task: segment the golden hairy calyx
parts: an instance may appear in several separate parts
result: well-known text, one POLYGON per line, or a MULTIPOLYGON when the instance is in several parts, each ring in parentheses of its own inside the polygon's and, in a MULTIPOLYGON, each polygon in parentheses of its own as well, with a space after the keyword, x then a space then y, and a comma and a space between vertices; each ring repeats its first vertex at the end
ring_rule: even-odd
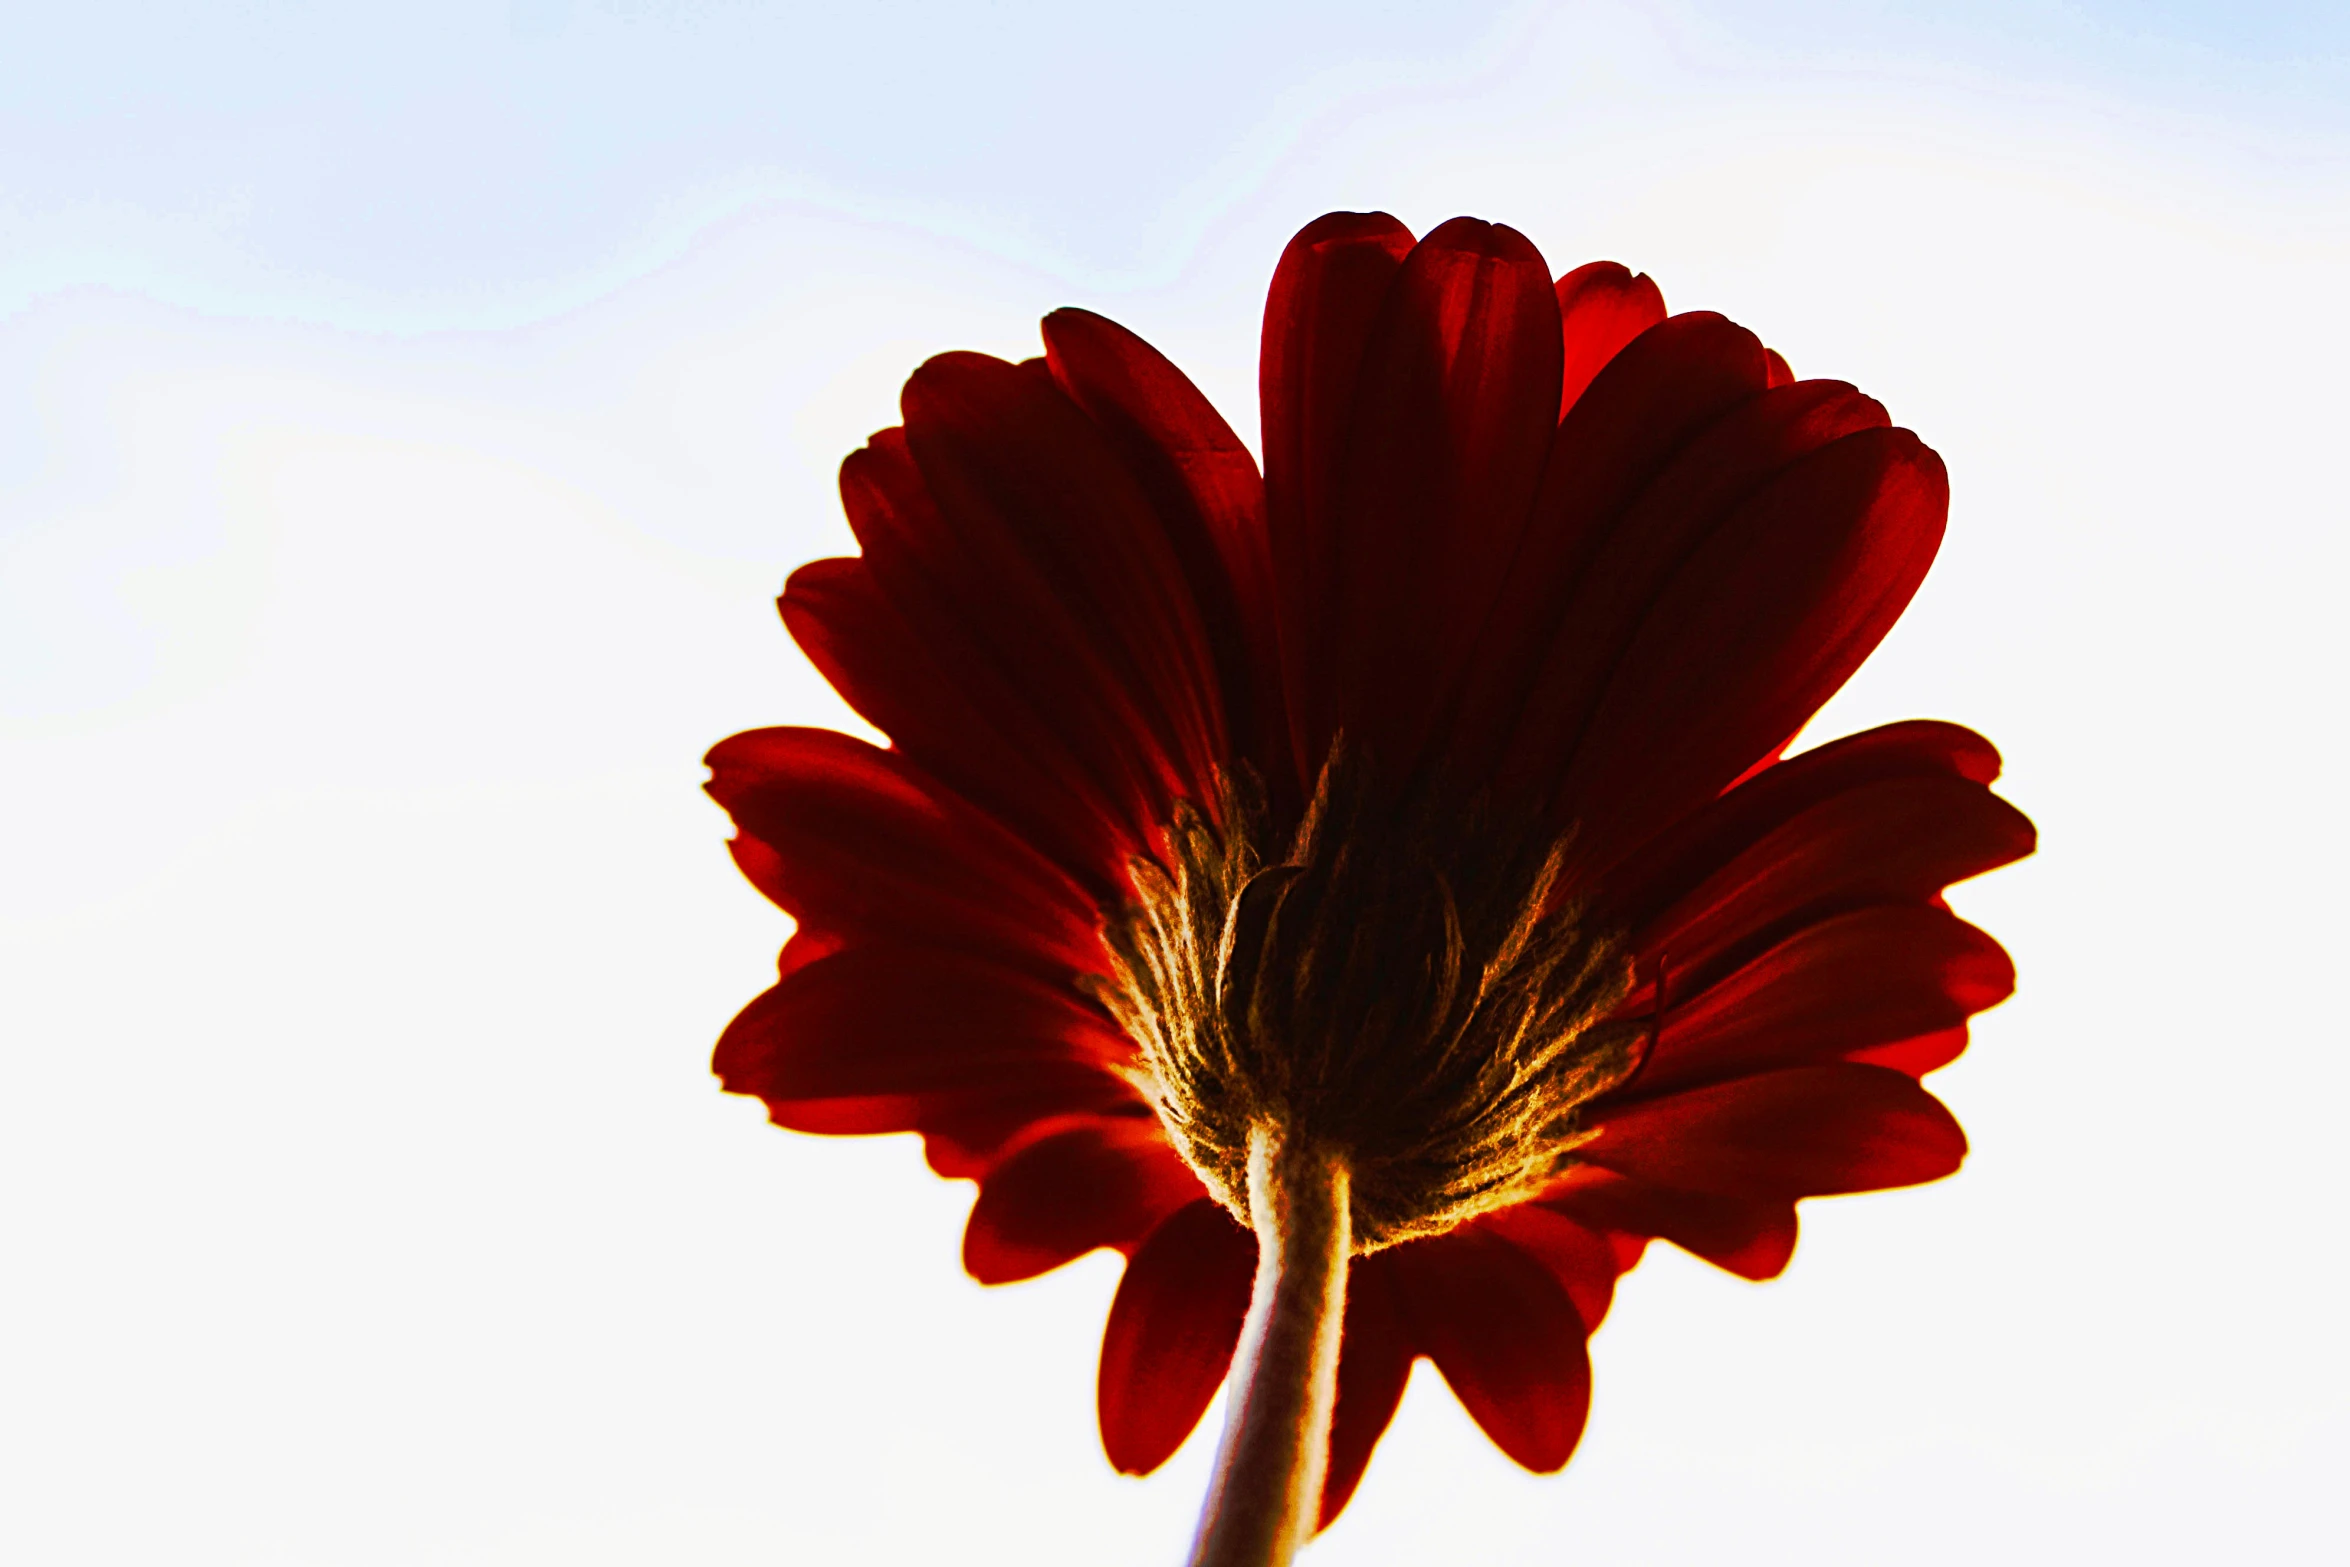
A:
POLYGON ((1331 1149, 1349 1169, 1355 1250, 1364 1252, 1449 1229, 1477 1213, 1519 1201, 1557 1176, 1582 1138, 1577 1108, 1632 1070, 1642 1026, 1602 1020, 1627 989, 1626 964, 1611 943, 1584 930, 1557 896, 1562 844, 1554 835, 1462 811, 1384 801, 1364 768, 1336 750, 1296 831, 1277 835, 1254 787, 1228 785, 1214 820, 1186 808, 1169 828, 1166 860, 1136 864, 1135 897, 1106 930, 1116 973, 1101 995, 1141 1048, 1169 1138, 1221 1203, 1247 1224, 1250 1129, 1262 1125, 1331 1149))

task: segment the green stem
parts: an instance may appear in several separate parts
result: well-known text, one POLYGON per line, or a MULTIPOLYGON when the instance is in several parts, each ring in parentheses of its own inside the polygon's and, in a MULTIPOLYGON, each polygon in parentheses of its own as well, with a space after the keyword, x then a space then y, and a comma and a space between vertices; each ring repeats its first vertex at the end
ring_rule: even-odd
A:
POLYGON ((1313 1534, 1317 1523, 1335 1395, 1348 1261, 1352 1248, 1348 1170, 1336 1154, 1261 1125, 1251 1133, 1248 1196, 1260 1253, 1252 1298, 1228 1386, 1227 1420, 1191 1557, 1192 1567, 1283 1567, 1313 1534))

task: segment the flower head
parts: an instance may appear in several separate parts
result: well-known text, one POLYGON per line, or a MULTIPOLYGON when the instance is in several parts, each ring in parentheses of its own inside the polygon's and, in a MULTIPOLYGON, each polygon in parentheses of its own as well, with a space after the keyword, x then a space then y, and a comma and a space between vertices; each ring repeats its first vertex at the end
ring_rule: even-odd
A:
POLYGON ((1584 1346, 1622 1273, 1659 1237, 1750 1279, 1777 1274, 1795 1245, 1797 1198, 1931 1181, 1958 1167, 1964 1136, 1917 1079, 1963 1050, 1967 1018, 2012 988, 2005 954, 1941 902, 1945 886, 2030 852, 2033 829, 1987 789, 1999 763, 1981 738, 1945 723, 1896 723, 1782 759, 1786 744, 1891 628, 1936 553, 1948 497, 1939 459, 1848 384, 1798 380, 1747 331, 1711 313, 1668 316, 1652 282, 1603 262, 1554 278, 1512 229, 1458 218, 1419 240, 1386 215, 1330 214, 1296 236, 1273 279, 1262 356, 1263 470, 1194 386, 1139 338, 1087 311, 1047 316, 1042 360, 943 354, 915 371, 896 427, 847 459, 841 490, 863 554, 800 568, 781 601, 791 634, 892 748, 808 728, 738 734, 709 756, 743 872, 797 920, 776 984, 726 1030, 716 1068, 787 1127, 834 1133, 920 1132, 937 1172, 978 1182, 964 1262, 984 1282, 1028 1278, 1102 1246, 1129 1258, 1102 1348, 1099 1417, 1113 1463, 1147 1472, 1185 1439, 1228 1369, 1250 1294, 1249 1133, 1269 1124, 1345 1162, 1354 1239, 1322 1521, 1344 1506, 1420 1355, 1432 1359, 1480 1425, 1520 1464, 1555 1470, 1579 1439, 1590 1385, 1584 1346))

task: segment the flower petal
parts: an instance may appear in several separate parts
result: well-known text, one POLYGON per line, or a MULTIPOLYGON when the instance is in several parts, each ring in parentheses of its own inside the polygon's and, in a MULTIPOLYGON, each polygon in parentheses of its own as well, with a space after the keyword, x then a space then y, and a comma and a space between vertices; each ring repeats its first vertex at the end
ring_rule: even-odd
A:
POLYGON ((1165 357, 1129 330, 1091 312, 1066 307, 1044 318, 1047 363, 1058 386, 1092 419, 1151 498, 1202 618, 1220 675, 1228 724, 1249 761, 1268 774, 1287 756, 1287 722, 1281 706, 1278 640, 1265 529, 1263 484, 1252 455, 1200 391, 1165 357))
POLYGON ((1886 424, 1882 407, 1840 383, 1817 382, 1747 399, 1693 438, 1614 513, 1592 519, 1575 576, 1549 611, 1555 631, 1532 662, 1530 690, 1500 768, 1502 788, 1513 795, 1549 796, 1572 763, 1612 677, 1670 584, 1739 511, 1794 467, 1844 436, 1886 424))
POLYGON ((1645 273, 1636 275, 1613 261, 1595 261, 1576 268, 1558 279, 1554 288, 1561 320, 1564 357, 1558 416, 1562 421, 1588 385, 1624 347, 1650 327, 1666 319, 1667 312, 1658 286, 1645 273))
MULTIPOLYGON (((916 1118, 905 1128, 922 1134, 926 1160, 937 1174, 952 1179, 979 1179, 1016 1148, 1042 1133, 1040 1129, 1067 1126, 1079 1119, 1118 1119, 1147 1113, 1150 1107, 1130 1079, 1113 1071, 1092 1077, 1061 1079, 1024 1074, 998 1088, 941 1091, 917 1096, 916 1118)), ((821 1108, 825 1101, 791 1101, 780 1108, 795 1115, 812 1106, 821 1108)), ((782 1124, 797 1126, 779 1113, 775 1118, 782 1124)))
POLYGON ((2014 970, 2004 951, 1986 934, 1940 908, 1887 903, 1839 915, 1797 931, 1708 988, 1683 1000, 1669 987, 1667 1013, 1637 1074, 1619 1093, 1647 1099, 1696 1083, 1785 1066, 1819 1064, 1866 1049, 1963 1026, 1968 1017, 2005 999, 2013 991, 2014 970))
POLYGON ((1696 887, 1786 823, 1846 793, 1893 780, 1957 778, 1988 786, 2001 770, 1998 754, 1981 736, 1954 724, 1907 720, 1844 737, 1758 771, 1608 872, 1599 900, 1616 927, 1647 932, 1696 887))
POLYGON ((1618 513, 1686 446, 1717 421, 1765 390, 1761 348, 1751 333, 1711 313, 1692 313, 1662 321, 1624 347, 1593 380, 1555 432, 1530 518, 1491 617, 1462 684, 1462 710, 1453 743, 1462 777, 1486 777, 1496 766, 1526 707, 1536 673, 1560 630, 1562 609, 1618 513))
POLYGON ((1589 1164, 1575 1166, 1540 1198, 1540 1204, 1589 1225, 1615 1232, 1662 1238, 1734 1274, 1756 1281, 1774 1277, 1786 1267, 1797 1240, 1797 1214, 1792 1200, 1676 1191, 1589 1164))
POLYGON ((1539 1261, 1565 1289, 1586 1332, 1596 1331, 1608 1312, 1617 1278, 1624 1270, 1603 1234, 1562 1212, 1530 1203, 1490 1212, 1475 1221, 1539 1261))
POLYGON ((870 943, 847 948, 800 967, 739 1013, 719 1040, 714 1067, 727 1090, 776 1101, 1001 1089, 1091 1079, 1132 1059, 1132 1046, 1118 1029, 1069 990, 984 958, 948 950, 870 943))
POLYGON ((817 560, 794 571, 778 604, 787 627, 819 672, 859 713, 888 734, 907 758, 1012 828, 1101 897, 1112 895, 1121 884, 1123 866, 1142 845, 1136 827, 1091 782, 1023 699, 990 680, 991 668, 950 637, 942 650, 934 635, 942 626, 918 627, 881 591, 867 562, 854 558, 817 560))
POLYGON ((1888 1067, 1914 1077, 1920 1077, 1952 1062, 1965 1051, 1968 1041, 1967 1028, 1961 1026, 1913 1038, 1852 1052, 1846 1058, 1855 1062, 1888 1067))
POLYGON ((1459 217, 1436 228, 1413 248, 1388 290, 1363 355, 1350 417, 1339 493, 1345 524, 1333 537, 1334 692, 1310 693, 1309 734, 1330 722, 1394 775, 1408 774, 1492 604, 1524 529, 1555 426, 1562 347, 1557 302, 1547 266, 1530 241, 1508 228, 1459 217))
POLYGON ((1386 1252, 1354 1259, 1350 1267, 1334 1415, 1317 1529, 1327 1529, 1354 1494, 1379 1438, 1384 1434, 1403 1396, 1416 1354, 1389 1273, 1386 1252))
MULTIPOLYGON (((1136 843, 1146 842, 1165 798, 1165 765, 1131 701, 1077 622, 1055 604, 1037 610, 1023 598, 1042 591, 1017 556, 1006 562, 999 541, 967 537, 942 514, 901 427, 880 431, 841 465, 839 493, 875 587, 909 629, 915 627, 974 715, 1078 791, 1090 794, 1136 843)), ((906 738, 927 751, 927 739, 919 730, 906 738)))
POLYGON ((1556 809, 1582 826, 1574 851, 1586 864, 1604 867, 1709 800, 1797 729, 1872 651, 1912 596, 1939 545, 1949 492, 1941 461, 1908 431, 1871 428, 1835 441, 1789 469, 1729 517, 1675 572, 1623 652, 1555 798, 1556 809))
POLYGON ((763 891, 796 917, 843 936, 875 935, 996 955, 1057 979, 1102 966, 1094 900, 1014 835, 897 756, 836 732, 807 727, 748 731, 720 743, 705 759, 714 772, 707 790, 765 853, 739 854, 763 891))
POLYGON ((902 397, 907 444, 966 564, 977 572, 964 607, 1020 679, 1046 676, 1055 662, 1087 675, 1111 735, 1128 760, 1177 792, 1205 792, 1226 749, 1219 686, 1208 635, 1160 521, 1135 478, 1119 461, 1097 427, 1060 391, 1041 362, 1017 365, 975 353, 948 353, 931 358, 910 377, 902 397))
POLYGON ((1231 1364, 1248 1306, 1256 1264, 1255 1239, 1213 1201, 1203 1198, 1173 1212, 1147 1237, 1129 1261, 1108 1315, 1098 1378, 1099 1419, 1106 1454, 1119 1472, 1145 1475, 1165 1462, 1196 1426, 1231 1364))
POLYGON ((1260 370, 1267 532, 1278 612, 1283 680, 1299 787, 1310 789, 1328 742, 1328 708, 1308 720, 1309 696, 1325 702, 1335 677, 1328 613, 1339 538, 1345 525, 1340 496, 1347 422, 1354 404, 1357 376, 1384 297, 1414 242, 1410 231, 1385 213, 1330 213, 1307 225, 1290 241, 1276 270, 1266 304, 1260 370))
POLYGON ((1965 1137, 1948 1111, 1909 1076, 1883 1067, 1836 1064, 1784 1070, 1698 1087, 1662 1098, 1621 1105, 1604 1098, 1589 1107, 1600 1124, 1597 1135, 1577 1149, 1578 1159, 1661 1186, 1699 1193, 1782 1199, 1906 1186, 1940 1178, 1954 1171, 1965 1157, 1965 1137))
POLYGON ((1393 1247, 1390 1265, 1415 1343, 1432 1358, 1471 1416, 1512 1460, 1537 1473, 1562 1468, 1580 1437, 1588 1410, 1590 1379, 1584 1325, 1564 1288, 1541 1262, 1485 1227, 1469 1225, 1433 1238, 1393 1247))
POLYGON ((1635 953, 1643 958, 1667 953, 1675 976, 1710 984, 1716 962, 1737 956, 1803 922, 1837 910, 1875 903, 1927 903, 1946 886, 2031 853, 2035 838, 2031 822, 1980 784, 1958 777, 1926 775, 1872 781, 1833 795, 1778 824, 1633 935, 1635 953))
POLYGON ((1008 1283, 1040 1275, 1100 1246, 1129 1247, 1150 1234, 1164 1217, 1203 1194, 1199 1180, 1170 1148, 1155 1116, 1145 1113, 1114 1119, 1084 1119, 1027 1140, 980 1177, 980 1193, 965 1230, 965 1269, 982 1284, 1008 1283))

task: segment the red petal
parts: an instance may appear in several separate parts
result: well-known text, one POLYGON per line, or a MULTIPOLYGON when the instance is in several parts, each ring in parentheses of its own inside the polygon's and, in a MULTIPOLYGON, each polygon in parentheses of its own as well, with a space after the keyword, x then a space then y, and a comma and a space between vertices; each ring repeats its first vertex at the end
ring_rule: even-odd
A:
POLYGON ((1328 1460, 1317 1528, 1326 1529, 1342 1511, 1357 1488, 1377 1441, 1391 1422, 1407 1384, 1415 1352, 1388 1273, 1387 1253, 1357 1258, 1350 1265, 1335 1409, 1328 1447, 1328 1460))
POLYGON ((1104 1338, 1098 1384, 1099 1419, 1106 1453, 1115 1468, 1126 1474, 1147 1474, 1166 1461, 1196 1426, 1231 1364, 1248 1306, 1256 1264, 1255 1239, 1212 1200, 1202 1199, 1174 1212, 1155 1229, 1132 1256, 1111 1307, 1104 1338))
POLYGON ((974 714, 1070 787, 1099 800, 1104 813, 1124 824, 1134 843, 1147 843, 1164 801, 1163 759, 1137 739, 1131 703, 1064 611, 1049 604, 1037 614, 1006 614, 1005 574, 976 539, 967 538, 942 515, 900 429, 888 429, 843 462, 839 481, 843 505, 874 583, 904 626, 917 630, 974 714))
POLYGON ((1559 277, 1555 286, 1564 343, 1563 377, 1557 416, 1562 420, 1589 384, 1623 348, 1650 327, 1667 318, 1659 287, 1645 273, 1636 275, 1613 261, 1594 261, 1559 277))
POLYGON ((780 728, 746 732, 722 742, 705 759, 714 772, 707 789, 743 831, 771 853, 743 855, 746 872, 789 913, 847 936, 873 934, 994 954, 1056 978, 1102 966, 1095 904, 1076 885, 1013 835, 896 756, 827 729, 780 728))
POLYGON ((1601 1232, 1549 1207, 1523 1204, 1484 1215, 1475 1221, 1539 1261, 1566 1291, 1587 1333, 1596 1330, 1608 1312, 1616 1280, 1622 1271, 1615 1253, 1601 1232))
POLYGON ((1533 678, 1561 625, 1562 608, 1614 519, 1690 440, 1765 389, 1760 345, 1750 334, 1716 315, 1701 313, 1670 318, 1633 340, 1591 383, 1554 435, 1531 518, 1463 687, 1463 711, 1453 750, 1463 776, 1480 776, 1494 767, 1525 706, 1533 678))
POLYGON ((1787 361, 1777 350, 1765 349, 1770 386, 1775 387, 1793 384, 1796 379, 1787 361))
POLYGON ((1598 1134, 1576 1151, 1579 1159, 1658 1185, 1693 1192, 1781 1199, 1898 1187, 1937 1179, 1957 1169, 1965 1153, 1965 1137, 1947 1110, 1907 1075, 1881 1067, 1837 1064, 1765 1073, 1628 1105, 1596 1101, 1591 1111, 1603 1119, 1598 1134))
POLYGON ((1872 781, 1831 796, 1777 825, 1633 936, 1639 955, 1668 954, 1677 991, 1684 976, 1694 982, 1685 994, 1710 981, 1716 960, 1822 913, 1874 903, 1926 903, 1947 886, 2032 852, 2034 832, 2029 820, 1978 783, 1943 774, 1872 781))
POLYGON ((988 685, 988 669, 968 654, 952 657, 932 644, 932 628, 914 625, 881 591, 865 561, 827 558, 794 571, 779 605, 789 631, 822 675, 858 712, 886 733, 910 760, 1014 829, 1103 898, 1121 889, 1123 867, 1142 844, 1133 827, 1087 778, 1023 701, 988 685))
POLYGON ((1172 1151, 1154 1115, 1083 1121, 1029 1140, 980 1177, 980 1193, 965 1230, 964 1261, 967 1271, 982 1284, 1006 1283, 1037 1276, 1101 1246, 1130 1246, 1150 1233, 1165 1216, 1202 1195, 1199 1181, 1172 1151))
POLYGON ((1132 1046, 1114 1025, 1067 990, 982 958, 943 950, 866 943, 808 963, 752 1002, 728 1027, 717 1046, 714 1067, 727 1090, 776 1101, 932 1093, 967 1089, 1002 1090, 1093 1079, 1133 1058, 1132 1046))
POLYGON ((1287 758, 1287 724, 1280 702, 1278 640, 1274 617, 1271 565, 1265 536, 1263 483, 1252 455, 1203 395, 1170 361, 1126 328, 1088 311, 1062 308, 1043 320, 1048 363, 1057 384, 1096 423, 1154 503, 1214 648, 1228 721, 1251 762, 1268 773, 1287 758))
POLYGON ((1662 1238, 1737 1275, 1756 1281, 1774 1277, 1785 1268, 1797 1240, 1797 1218, 1793 1200, 1739 1197, 1677 1191, 1636 1180, 1593 1165, 1579 1165, 1542 1196, 1540 1204, 1604 1231, 1662 1238))
POLYGON ((787 979, 798 970, 841 950, 849 943, 837 934, 820 930, 802 922, 787 940, 778 957, 778 980, 787 979))
POLYGON ((1276 270, 1267 299, 1260 364, 1267 527, 1281 631, 1280 651, 1294 753, 1302 784, 1310 786, 1328 742, 1329 712, 1307 715, 1307 692, 1323 698, 1335 688, 1327 608, 1343 518, 1339 497, 1346 423, 1355 401, 1357 375, 1382 301, 1413 243, 1410 231, 1387 214, 1331 213, 1310 223, 1289 243, 1276 270))
POLYGON ((915 1132, 922 1136, 932 1170, 948 1178, 976 1179, 994 1165, 1008 1147, 1033 1135, 1040 1124, 1131 1115, 1149 1109, 1129 1081, 1110 1072, 1090 1076, 1022 1081, 1005 1088, 954 1089, 913 1094, 766 1100, 773 1123, 793 1130, 828 1135, 866 1135, 915 1132))
POLYGON ((778 1125, 809 1133, 840 1136, 893 1134, 917 1130, 922 1118, 923 1100, 915 1095, 878 1095, 874 1096, 848 1096, 806 1101, 779 1101, 770 1118, 778 1125))
MULTIPOLYGON (((1069 1125, 1078 1120, 1118 1119, 1148 1112, 1149 1106, 1127 1077, 1107 1072, 1096 1077, 1063 1081, 1041 1080, 1025 1075, 1001 1088, 945 1091, 921 1096, 912 1129, 922 1133, 927 1163, 942 1177, 975 1180, 996 1166, 1010 1151, 1045 1130, 1069 1125)), ((797 1113, 806 1102, 783 1103, 781 1111, 797 1113)))
POLYGON ((1555 424, 1561 350, 1557 305, 1547 266, 1529 241, 1509 229, 1462 217, 1441 225, 1414 247, 1388 290, 1359 371, 1340 490, 1345 526, 1334 538, 1334 670, 1340 688, 1308 712, 1316 722, 1325 714, 1392 773, 1408 774, 1490 608, 1526 522, 1555 424))
POLYGON ((1557 810, 1582 826, 1575 850, 1589 864, 1605 866, 1711 798, 1796 728, 1849 677, 1905 608, 1940 544, 1948 488, 1940 460, 1905 430, 1866 430, 1835 442, 1788 470, 1728 519, 1676 572, 1622 654, 1557 797, 1557 810))
MULTIPOLYGON (((830 1007, 814 1007, 804 993, 793 1004, 805 1024, 828 1014, 832 1025, 796 1028, 779 1002, 783 984, 751 1004, 722 1037, 714 1067, 730 1090, 758 1094, 777 1126, 830 1136, 920 1132, 931 1168, 951 1178, 976 1178, 1040 1123, 1133 1115, 1148 1108, 1125 1071, 1130 1046, 1101 1039, 1068 1055, 1009 1064, 999 1073, 973 1074, 957 1063, 939 1071, 934 1057, 971 1041, 960 1031, 967 1017, 992 1017, 1016 1030, 1034 1030, 1018 1020, 1025 1010, 1041 1017, 1044 1034, 1071 1027, 1067 1010, 1077 1000, 1055 987, 1037 1004, 1034 981, 1016 972, 985 971, 977 987, 992 998, 968 1009, 954 1004, 946 1027, 910 1014, 904 999, 907 964, 924 973, 931 987, 956 991, 955 974, 974 961, 957 954, 909 953, 903 963, 886 948, 843 965, 814 982, 838 993, 830 1007), (798 1062, 810 1060, 819 1085, 868 1072, 893 1081, 961 1081, 967 1086, 922 1088, 914 1092, 786 1097, 781 1090, 808 1073, 798 1062), (891 1057, 890 1044, 911 1037, 915 1058, 891 1057), (850 985, 846 977, 861 970, 869 979, 850 985), (920 1057, 926 1048, 934 1059, 926 1071, 920 1057)), ((786 943, 778 969, 783 982, 845 949, 840 937, 804 926, 786 943)), ((1100 1017, 1083 1008, 1072 1035, 1079 1040, 1103 1027, 1100 1017)))
POLYGON ((1696 437, 1614 515, 1595 524, 1578 576, 1552 611, 1557 629, 1541 656, 1522 718, 1502 765, 1505 788, 1515 794, 1548 795, 1569 768, 1617 670, 1671 584, 1745 506, 1806 459, 1843 437, 1885 424, 1882 407, 1839 383, 1820 382, 1752 398, 1696 437))
POLYGON ((1835 917, 1796 932, 1714 985, 1682 1001, 1670 986, 1665 1021, 1638 1073, 1623 1092, 1646 1099, 1697 1082, 1781 1067, 1821 1063, 1866 1049, 1962 1026, 1968 1017, 2004 999, 2013 991, 2013 967, 1992 938, 1940 908, 1881 904, 1835 917))
POLYGON ((1850 1053, 1848 1059, 1858 1063, 1888 1067, 1918 1078, 1947 1065, 1964 1052, 1968 1043, 1967 1029, 1963 1026, 1850 1053))
POLYGON ((1083 677, 1100 723, 1071 727, 1071 737, 1098 735, 1119 748, 1128 767, 1155 773, 1173 791, 1204 794, 1226 752, 1218 680, 1207 634, 1161 523, 1147 497, 1090 420, 1058 389, 1042 366, 1018 366, 973 353, 949 353, 928 360, 909 380, 902 396, 907 444, 956 543, 958 564, 973 574, 961 587, 966 619, 985 633, 1014 679, 1083 677))
POLYGON ((1392 1249, 1390 1266, 1416 1343, 1433 1359, 1473 1419, 1515 1461, 1534 1472, 1552 1472, 1565 1464, 1583 1429, 1591 1389, 1584 1326, 1565 1290, 1539 1261, 1487 1229, 1473 1225, 1392 1249))
POLYGON ((1609 872, 1601 900, 1615 926, 1646 931, 1691 890, 1787 822, 1838 796, 1888 780, 1955 777, 1986 785, 1998 777, 1999 757, 1987 741, 1960 726, 1930 721, 1911 721, 1882 726, 1832 742, 1760 771, 1609 872))

